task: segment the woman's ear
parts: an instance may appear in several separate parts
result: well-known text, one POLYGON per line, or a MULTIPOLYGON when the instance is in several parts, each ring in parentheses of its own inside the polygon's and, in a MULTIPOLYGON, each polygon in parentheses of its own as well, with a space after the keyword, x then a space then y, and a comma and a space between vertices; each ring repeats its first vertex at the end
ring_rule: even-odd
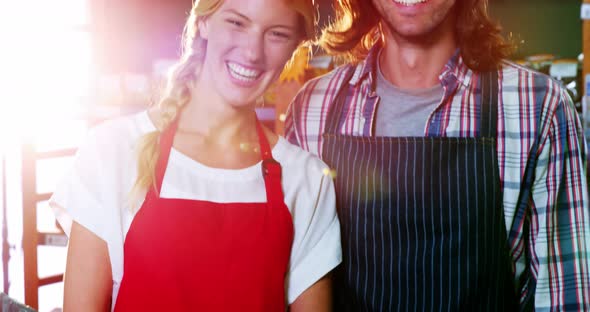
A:
POLYGON ((197 28, 201 38, 205 40, 209 39, 208 38, 208 25, 209 21, 208 18, 204 17, 205 18, 199 18, 197 22, 197 28))

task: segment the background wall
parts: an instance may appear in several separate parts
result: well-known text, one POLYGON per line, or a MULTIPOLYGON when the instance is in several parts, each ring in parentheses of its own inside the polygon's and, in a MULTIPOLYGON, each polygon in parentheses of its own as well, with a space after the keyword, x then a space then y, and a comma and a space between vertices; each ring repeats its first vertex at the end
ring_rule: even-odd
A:
POLYGON ((521 58, 526 55, 550 53, 563 58, 576 58, 582 51, 582 22, 580 18, 580 9, 582 1, 578 0, 490 0, 490 12, 493 17, 500 21, 506 34, 512 32, 515 37, 524 40, 516 53, 514 58, 521 58))
MULTIPOLYGON (((192 0, 90 0, 93 28, 100 67, 107 72, 131 71, 135 72, 150 71, 153 58, 173 58, 178 55, 179 35, 191 4, 192 0)), ((515 54, 515 58, 521 58, 528 55, 550 53, 559 57, 574 58, 582 51, 582 24, 580 17, 581 0, 489 0, 491 16, 500 21, 506 34, 511 33, 520 41, 524 40, 515 54)), ((320 5, 323 19, 329 15, 331 0, 316 0, 320 5)))
POLYGON ((101 72, 113 73, 126 72, 150 72, 153 61, 160 58, 178 58, 180 51, 180 42, 183 26, 190 11, 192 0, 90 0, 90 16, 94 41, 94 49, 98 67, 101 72))

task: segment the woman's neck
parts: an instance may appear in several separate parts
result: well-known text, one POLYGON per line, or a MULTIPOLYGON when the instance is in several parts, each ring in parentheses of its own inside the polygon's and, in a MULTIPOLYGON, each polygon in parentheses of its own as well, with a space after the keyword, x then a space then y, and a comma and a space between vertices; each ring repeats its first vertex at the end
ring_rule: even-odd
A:
POLYGON ((191 97, 190 101, 186 103, 179 121, 179 132, 190 133, 194 134, 196 138, 201 138, 207 141, 221 145, 226 144, 233 144, 249 139, 257 139, 255 123, 255 103, 243 103, 240 105, 233 105, 230 103, 217 92, 215 86, 211 85, 212 79, 203 78, 203 71, 199 77, 204 79, 198 79, 189 85, 191 97))
POLYGON ((179 132, 190 133, 202 138, 209 142, 216 142, 219 144, 233 144, 246 140, 250 140, 257 137, 255 123, 255 111, 251 108, 242 108, 236 109, 230 106, 198 98, 193 98, 183 109, 179 122, 179 132))

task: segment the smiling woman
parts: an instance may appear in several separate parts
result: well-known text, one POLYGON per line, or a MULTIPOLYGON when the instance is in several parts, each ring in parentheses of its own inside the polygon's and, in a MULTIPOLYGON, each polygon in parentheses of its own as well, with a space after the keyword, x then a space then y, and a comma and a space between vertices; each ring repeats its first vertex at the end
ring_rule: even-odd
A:
POLYGON ((303 36, 299 26, 299 17, 298 13, 279 1, 271 2, 255 0, 238 2, 233 6, 222 6, 217 13, 198 22, 201 38, 207 41, 206 62, 203 63, 203 69, 197 80, 197 85, 203 90, 217 90, 209 93, 212 97, 221 96, 225 102, 231 105, 252 105, 279 75, 303 36), (283 15, 275 15, 278 11, 283 15), (282 16, 278 20, 276 16, 282 16))
POLYGON ((50 202, 70 240, 65 280, 64 310, 167 311, 284 311, 288 304, 291 311, 329 311, 331 303, 331 285, 327 274, 341 262, 339 223, 336 216, 333 185, 328 167, 316 157, 290 144, 261 125, 254 111, 255 102, 278 77, 295 50, 312 37, 315 18, 313 0, 202 0, 195 2, 185 29, 182 57, 171 73, 166 92, 158 106, 141 113, 107 122, 95 128, 79 151, 74 165, 57 188, 50 202))

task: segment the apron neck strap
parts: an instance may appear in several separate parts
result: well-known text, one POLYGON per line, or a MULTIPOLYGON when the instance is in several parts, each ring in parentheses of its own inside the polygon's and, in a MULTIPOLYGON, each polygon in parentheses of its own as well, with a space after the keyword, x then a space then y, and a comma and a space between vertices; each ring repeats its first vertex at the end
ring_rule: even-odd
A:
POLYGON ((272 159, 272 155, 270 145, 264 133, 264 131, 261 123, 257 117, 256 120, 256 129, 258 137, 259 144, 260 146, 260 152, 262 160, 268 159, 272 159))
POLYGON ((267 202, 271 204, 280 204, 284 203, 284 199, 281 182, 282 169, 280 165, 272 156, 270 145, 264 133, 261 123, 257 117, 256 119, 256 127, 258 135, 262 161, 261 166, 263 176, 265 183, 267 202))
POLYGON ((481 74, 481 91, 482 93, 480 125, 480 137, 489 138, 497 138, 498 104, 498 70, 493 70, 489 72, 485 72, 481 74))
MULTIPOLYGON (((256 117, 256 127, 260 148, 260 152, 262 160, 262 173, 264 178, 266 191, 267 201, 270 203, 284 203, 284 198, 281 183, 281 166, 272 156, 270 145, 265 135, 260 121, 256 117)), ((156 192, 155 194, 158 198, 162 187, 163 179, 167 166, 176 131, 178 127, 179 118, 177 117, 161 134, 159 140, 159 149, 160 153, 158 159, 156 170, 156 192)))
POLYGON ((179 117, 178 117, 160 134, 159 143, 159 153, 157 165, 156 170, 156 196, 159 197, 162 185, 163 178, 166 170, 170 154, 174 139, 175 134, 178 127, 179 117))

